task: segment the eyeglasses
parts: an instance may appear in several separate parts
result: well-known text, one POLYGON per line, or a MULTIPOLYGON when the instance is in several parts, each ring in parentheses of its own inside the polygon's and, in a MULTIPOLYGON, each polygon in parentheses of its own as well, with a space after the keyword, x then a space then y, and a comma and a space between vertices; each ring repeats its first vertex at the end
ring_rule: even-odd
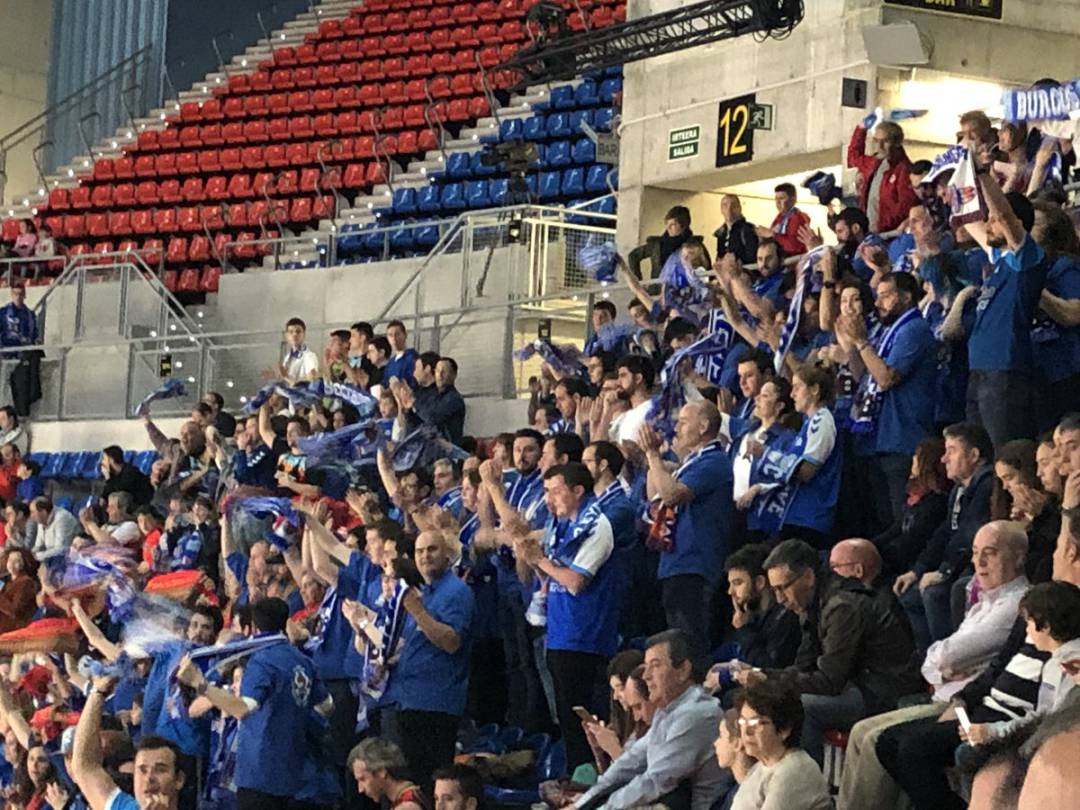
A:
POLYGON ((787 590, 806 574, 806 570, 804 570, 784 584, 772 586, 773 593, 778 596, 787 590))
POLYGON ((839 562, 831 565, 831 570, 838 572, 842 569, 853 567, 859 564, 855 562, 839 562))
POLYGON ((756 729, 773 722, 769 718, 758 716, 748 718, 744 717, 739 717, 737 721, 738 726, 742 729, 756 729))

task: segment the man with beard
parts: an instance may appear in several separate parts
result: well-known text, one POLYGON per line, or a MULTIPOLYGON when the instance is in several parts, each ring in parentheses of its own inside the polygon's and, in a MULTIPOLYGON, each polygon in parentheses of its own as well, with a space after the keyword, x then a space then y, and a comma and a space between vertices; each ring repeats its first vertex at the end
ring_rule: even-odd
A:
POLYGON ((651 406, 650 394, 655 377, 655 368, 649 359, 639 355, 626 355, 617 362, 618 380, 618 398, 628 404, 630 409, 614 420, 611 425, 611 440, 620 446, 625 442, 636 442, 638 438, 638 431, 643 424, 651 406))
POLYGON ((937 363, 937 347, 931 328, 919 311, 920 288, 914 276, 904 273, 887 273, 878 284, 876 306, 883 328, 876 346, 867 339, 865 318, 840 316, 836 328, 852 342, 858 355, 852 359, 853 372, 859 377, 865 369, 868 373, 855 396, 853 431, 873 438, 876 464, 879 474, 875 478, 875 505, 880 525, 891 525, 903 511, 911 458, 918 444, 932 430, 934 422, 934 391, 937 363))

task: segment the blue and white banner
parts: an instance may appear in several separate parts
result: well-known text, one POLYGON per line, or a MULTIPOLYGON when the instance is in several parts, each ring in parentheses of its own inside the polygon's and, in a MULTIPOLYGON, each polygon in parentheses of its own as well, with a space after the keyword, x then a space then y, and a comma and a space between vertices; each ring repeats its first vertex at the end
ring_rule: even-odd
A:
POLYGON ((1012 122, 1050 120, 1065 120, 1080 115, 1080 79, 1054 86, 1004 90, 1002 98, 1004 120, 1012 122))
POLYGON ((779 344, 774 360, 774 366, 777 374, 781 374, 784 367, 784 361, 798 332, 802 313, 804 298, 811 285, 811 277, 824 252, 832 248, 822 245, 805 254, 798 264, 796 271, 796 284, 793 297, 789 307, 788 314, 782 329, 779 344))

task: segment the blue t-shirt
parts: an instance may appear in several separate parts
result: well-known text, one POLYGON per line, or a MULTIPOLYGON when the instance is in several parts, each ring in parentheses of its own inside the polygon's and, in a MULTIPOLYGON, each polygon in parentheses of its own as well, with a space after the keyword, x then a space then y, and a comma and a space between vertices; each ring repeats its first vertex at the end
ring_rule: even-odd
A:
POLYGON ((586 586, 575 595, 553 578, 548 581, 547 612, 547 648, 611 656, 617 649, 618 587, 618 568, 612 560, 614 545, 611 526, 596 500, 591 496, 582 503, 576 520, 549 521, 545 538, 545 552, 553 564, 572 570, 588 579, 586 586))
POLYGON ((340 609, 344 600, 357 600, 361 591, 361 581, 358 577, 359 567, 352 566, 350 558, 350 565, 339 568, 337 584, 328 588, 320 606, 317 636, 308 646, 320 680, 344 679, 351 676, 346 667, 350 649, 354 646, 354 631, 340 609))
POLYGON ((433 583, 421 588, 424 609, 437 621, 451 627, 462 641, 455 654, 447 653, 435 646, 419 628, 411 615, 407 617, 402 636, 403 643, 399 662, 392 671, 388 688, 388 698, 397 703, 401 709, 438 712, 459 716, 464 712, 468 681, 470 642, 469 630, 473 619, 474 603, 472 590, 449 570, 433 583))
POLYGON ((398 357, 392 356, 383 370, 382 379, 385 387, 391 378, 397 377, 412 387, 416 386, 414 375, 415 363, 419 356, 415 349, 408 348, 398 357))
POLYGON ((132 795, 117 789, 108 799, 105 806, 105 810, 140 810, 137 800, 132 795))
POLYGON ((1024 240, 1016 251, 993 248, 990 255, 994 270, 984 282, 978 299, 974 329, 969 339, 969 362, 971 370, 1029 371, 1034 363, 1031 336, 1031 326, 1047 274, 1045 253, 1029 235, 1024 240))
POLYGON ((877 425, 875 450, 879 453, 897 453, 912 456, 918 443, 933 430, 934 422, 934 392, 937 375, 937 346, 930 326, 924 318, 916 317, 898 329, 883 361, 902 378, 884 394, 877 425))
MULTIPOLYGON (((358 583, 356 599, 372 610, 377 610, 382 587, 381 583, 382 569, 373 564, 365 554, 355 550, 350 556, 348 565, 341 569, 351 581, 358 583)), ((360 678, 363 674, 363 655, 356 649, 355 634, 350 625, 350 642, 346 651, 344 669, 346 675, 351 678, 360 678)), ((337 610, 340 614, 340 603, 337 610)), ((341 574, 339 571, 339 584, 341 574)), ((348 625, 347 619, 344 624, 348 625)))
POLYGON ((678 575, 693 574, 702 576, 715 585, 723 574, 723 563, 728 551, 729 536, 734 518, 733 493, 733 475, 729 457, 718 442, 712 442, 688 455, 674 476, 693 493, 692 500, 677 506, 673 549, 660 555, 658 575, 661 579, 678 575))
POLYGON ((326 700, 327 694, 322 684, 316 677, 313 662, 284 640, 254 652, 248 660, 241 683, 240 697, 256 701, 258 707, 241 720, 237 734, 235 783, 237 787, 260 791, 276 796, 296 796, 304 787, 303 777, 308 760, 314 756, 318 724, 314 709, 326 700))
POLYGON ((633 551, 641 545, 638 540, 637 519, 639 511, 627 496, 621 484, 617 479, 597 496, 597 503, 611 526, 614 545, 613 560, 618 570, 617 583, 620 593, 624 592, 630 581, 633 551))
POLYGON ((811 418, 805 420, 790 449, 792 460, 789 484, 792 490, 784 523, 826 533, 831 531, 838 496, 842 463, 842 453, 837 443, 837 434, 834 419, 828 408, 820 407, 811 418), (800 481, 796 471, 799 464, 804 461, 814 465, 817 469, 816 475, 807 482, 800 481))
POLYGON ((186 641, 177 641, 165 645, 162 650, 155 654, 153 664, 147 679, 144 697, 142 726, 147 734, 156 734, 174 742, 186 754, 193 756, 206 756, 209 750, 210 716, 192 720, 184 709, 175 703, 177 698, 170 677, 178 666, 183 655, 190 651, 194 645, 186 641))
MULTIPOLYGON (((1037 310, 1031 334, 1035 364, 1043 380, 1048 383, 1060 382, 1080 372, 1080 327, 1065 327, 1054 321, 1041 310, 1037 310)), ((1047 276, 1045 288, 1053 295, 1066 300, 1080 299, 1080 265, 1075 258, 1064 256, 1056 259, 1047 276)))

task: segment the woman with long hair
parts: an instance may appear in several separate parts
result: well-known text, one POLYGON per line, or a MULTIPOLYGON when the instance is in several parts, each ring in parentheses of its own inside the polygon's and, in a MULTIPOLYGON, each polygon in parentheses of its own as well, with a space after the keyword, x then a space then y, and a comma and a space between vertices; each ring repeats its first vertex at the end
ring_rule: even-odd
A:
POLYGON ((595 757, 598 773, 602 773, 621 753, 636 732, 636 725, 626 702, 625 691, 627 681, 634 670, 643 663, 643 655, 642 651, 630 649, 619 652, 612 659, 608 667, 608 678, 610 690, 609 718, 607 723, 583 721, 586 737, 595 757))
POLYGON ((28 625, 37 608, 36 598, 39 589, 39 585, 36 575, 38 563, 28 550, 19 548, 9 548, 3 556, 3 565, 6 573, 4 585, 0 591, 0 633, 13 631, 28 625))
POLYGON ((1049 581, 1052 565, 1052 558, 1060 529, 1061 517, 1057 498, 1044 490, 1036 460, 1037 443, 1024 439, 1005 442, 995 457, 995 473, 994 486, 991 496, 991 520, 1015 520, 1024 525, 1028 538, 1028 549, 1025 566, 1028 577, 1032 582, 1049 581))
MULTIPOLYGON (((46 798, 46 792, 50 784, 59 782, 59 778, 44 746, 34 745, 28 751, 17 767, 14 782, 14 802, 24 810, 42 810, 50 806, 46 798)), ((60 807, 52 810, 62 810, 60 807)))
POLYGON ((928 437, 919 443, 912 458, 911 472, 907 487, 907 497, 902 515, 889 528, 871 540, 882 555, 885 573, 898 575, 910 569, 919 553, 924 549, 932 534, 944 519, 951 485, 946 475, 942 459, 944 452, 944 440, 939 437, 928 437))

